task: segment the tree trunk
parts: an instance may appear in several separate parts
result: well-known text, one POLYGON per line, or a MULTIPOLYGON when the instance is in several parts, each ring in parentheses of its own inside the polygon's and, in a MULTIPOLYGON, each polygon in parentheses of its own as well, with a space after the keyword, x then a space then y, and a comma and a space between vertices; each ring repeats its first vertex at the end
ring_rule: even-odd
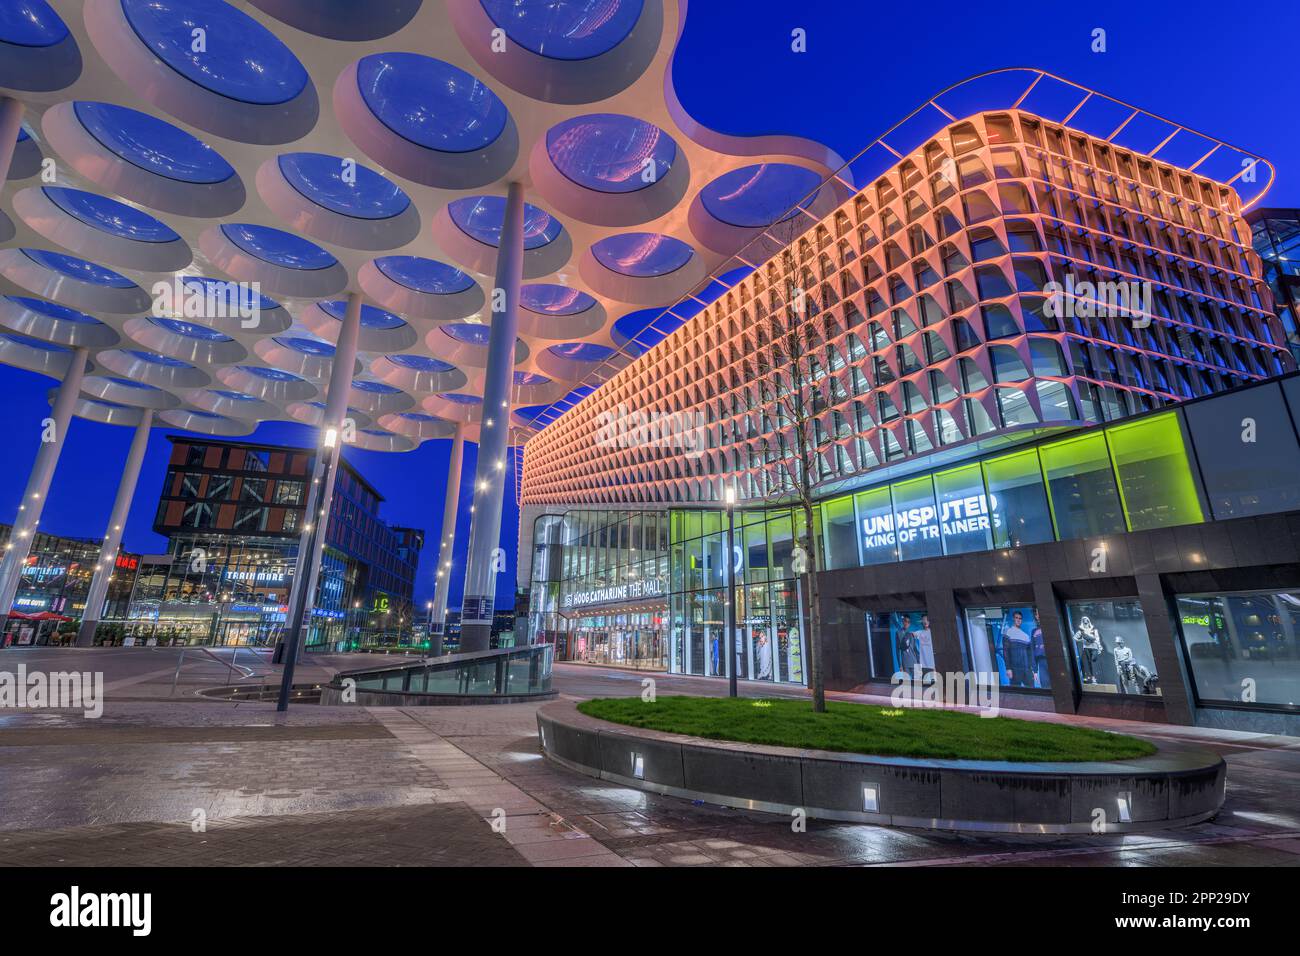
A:
POLYGON ((825 712, 825 697, 823 667, 823 652, 820 623, 820 612, 817 579, 818 560, 813 505, 809 497, 804 497, 802 503, 809 546, 807 551, 808 603, 808 625, 809 685, 812 695, 814 712, 825 712))

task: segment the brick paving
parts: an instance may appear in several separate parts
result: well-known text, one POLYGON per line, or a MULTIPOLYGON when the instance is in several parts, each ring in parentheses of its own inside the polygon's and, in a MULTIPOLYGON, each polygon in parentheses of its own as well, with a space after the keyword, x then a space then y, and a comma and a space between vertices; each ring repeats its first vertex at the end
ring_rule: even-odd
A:
MULTIPOLYGON (((533 705, 422 708, 296 707, 279 716, 270 704, 168 699, 150 701, 111 697, 102 719, 61 712, 0 712, 0 865, 129 865, 642 866, 971 865, 980 866, 1300 865, 1300 739, 1165 727, 1136 727, 1168 744, 1192 741, 1220 750, 1230 765, 1225 810, 1211 823, 1163 833, 1080 837, 981 837, 808 820, 806 832, 794 832, 785 817, 726 809, 642 792, 580 775, 546 761, 539 752, 533 705), (197 811, 207 828, 192 827, 197 811)), ((568 696, 640 692, 640 677, 607 670, 560 667, 556 682, 568 696)), ((661 693, 720 691, 713 683, 657 676, 661 693)), ((124 673, 122 687, 140 688, 124 673)), ((142 674, 154 665, 141 656, 142 674)))

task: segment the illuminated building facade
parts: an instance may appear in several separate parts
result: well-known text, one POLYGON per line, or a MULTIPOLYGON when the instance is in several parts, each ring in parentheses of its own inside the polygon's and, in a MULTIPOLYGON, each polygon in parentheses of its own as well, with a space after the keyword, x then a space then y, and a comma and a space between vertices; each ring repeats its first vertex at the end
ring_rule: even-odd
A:
POLYGON ((1119 114, 1109 136, 1025 107, 950 116, 836 210, 790 229, 783 247, 760 261, 540 430, 525 448, 520 580, 529 590, 530 622, 542 640, 595 616, 600 604, 565 613, 565 589, 617 597, 628 572, 658 579, 640 605, 610 600, 609 611, 663 617, 661 667, 686 674, 726 674, 722 609, 734 570, 737 672, 748 679, 806 682, 808 595, 791 556, 811 541, 783 474, 798 449, 785 392, 800 390, 811 413, 819 603, 828 687, 887 689, 898 670, 974 671, 1026 707, 1184 722, 1284 726, 1300 698, 1300 572, 1290 535, 1272 561, 1264 561, 1266 530, 1250 516, 1295 510, 1297 486, 1285 460, 1296 452, 1297 378, 1261 385, 1296 368, 1242 208, 1263 162, 1248 158, 1212 175, 1200 160, 1158 158, 1180 127, 1154 148, 1125 147, 1120 132, 1146 113, 1119 114), (620 555, 622 515, 660 515, 669 537, 630 566, 620 555), (735 549, 726 555, 724 489, 736 488, 735 549), (1245 419, 1278 425, 1265 449, 1242 429, 1245 419), (1232 687, 1246 678, 1271 689, 1246 701, 1232 687), (1213 443, 1232 442, 1227 462, 1213 443))
MULTIPOLYGON (((168 554, 146 560, 132 597, 128 633, 136 641, 269 645, 277 639, 285 623, 313 456, 312 449, 171 436, 173 446, 153 529, 169 538, 168 554)), ((390 527, 378 516, 382 496, 345 461, 335 486, 308 646, 322 648, 348 641, 365 642, 368 634, 392 631, 412 620, 414 580, 424 533, 416 529, 390 527)))
MULTIPOLYGON (((87 597, 101 543, 92 539, 70 537, 37 532, 25 565, 13 608, 24 615, 52 614, 76 620, 85 614, 87 597)), ((118 551, 108 585, 104 606, 101 611, 104 619, 125 618, 141 556, 133 553, 118 551)), ((5 630, 16 644, 38 641, 47 642, 55 629, 52 623, 42 627, 39 622, 16 617, 7 621, 5 630)), ((12 526, 0 525, 0 547, 7 543, 12 526)))

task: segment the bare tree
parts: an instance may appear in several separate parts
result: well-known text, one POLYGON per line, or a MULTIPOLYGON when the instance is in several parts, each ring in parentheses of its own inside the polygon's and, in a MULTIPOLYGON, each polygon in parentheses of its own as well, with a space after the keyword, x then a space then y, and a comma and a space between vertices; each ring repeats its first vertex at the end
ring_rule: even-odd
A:
POLYGON ((824 341, 815 318, 823 309, 811 261, 813 247, 804 239, 795 245, 801 214, 778 227, 781 237, 782 288, 767 288, 761 300, 755 302, 754 326, 756 346, 755 380, 742 388, 750 432, 755 432, 762 459, 758 491, 770 502, 790 505, 804 520, 795 530, 798 547, 792 569, 805 580, 808 608, 807 639, 809 682, 815 712, 825 711, 823 652, 818 585, 819 554, 816 541, 814 489, 824 475, 820 449, 831 442, 819 419, 830 406, 834 381, 828 370, 824 341))

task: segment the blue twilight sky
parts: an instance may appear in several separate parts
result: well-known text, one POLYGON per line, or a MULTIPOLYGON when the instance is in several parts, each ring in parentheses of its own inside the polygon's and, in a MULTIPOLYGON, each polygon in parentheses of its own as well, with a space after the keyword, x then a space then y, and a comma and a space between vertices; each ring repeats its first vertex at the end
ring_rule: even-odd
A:
MULTIPOLYGON (((1008 66, 1039 67, 1270 158, 1280 174, 1265 204, 1300 207, 1300 127, 1290 115, 1300 98, 1300 71, 1294 66, 1294 45, 1300 33, 1300 7, 1289 0, 1238 5, 1202 0, 1097 0, 1083 5, 1055 0, 892 4, 846 0, 693 0, 674 73, 683 105, 703 124, 734 134, 795 133, 826 143, 847 158, 935 93, 972 74, 1008 66), (797 27, 806 31, 807 53, 791 52, 791 32, 797 27), (1092 53, 1092 30, 1106 29, 1106 53, 1092 53)), ((41 526, 50 532, 96 538, 102 535, 130 430, 75 420, 65 447, 41 526)), ((423 527, 428 541, 416 587, 419 605, 431 594, 449 443, 438 440, 401 456, 350 450, 347 458, 387 497, 382 514, 391 523, 423 527)), ((51 379, 0 365, 7 452, 0 473, 0 521, 12 521, 37 445, 51 379)), ((161 427, 152 438, 123 543, 133 551, 158 552, 166 542, 151 529, 169 447, 161 427)), ((305 426, 266 422, 249 438, 259 442, 310 444, 315 436, 305 426)), ((461 573, 469 524, 468 491, 474 469, 474 447, 467 448, 454 568, 461 573)), ((513 558, 519 516, 511 495, 503 518, 502 544, 513 558)), ((502 581, 498 605, 507 608, 513 601, 513 565, 502 581)), ((460 601, 458 580, 449 604, 460 601)))

